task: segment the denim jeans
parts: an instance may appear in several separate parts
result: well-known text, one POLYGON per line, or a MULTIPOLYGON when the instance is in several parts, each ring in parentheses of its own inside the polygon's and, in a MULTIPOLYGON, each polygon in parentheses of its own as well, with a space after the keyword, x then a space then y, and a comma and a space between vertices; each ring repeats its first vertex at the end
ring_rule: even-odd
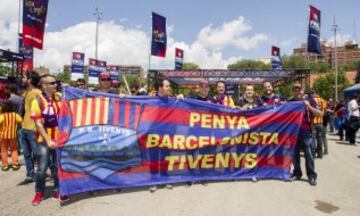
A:
POLYGON ((34 156, 33 158, 34 152, 35 147, 36 149, 37 144, 35 140, 35 132, 30 130, 22 129, 21 130, 21 140, 20 145, 21 143, 22 152, 24 156, 25 163, 26 169, 26 176, 30 178, 33 178, 34 176, 34 156))
POLYGON ((307 176, 309 179, 312 178, 316 179, 317 175, 315 171, 315 167, 314 160, 312 153, 312 139, 310 136, 304 137, 300 137, 299 135, 298 140, 295 149, 294 162, 293 160, 294 166, 294 168, 293 175, 301 178, 302 174, 300 163, 300 151, 302 150, 304 153, 305 159, 305 163, 307 176))
POLYGON ((38 143, 36 149, 35 153, 36 159, 38 163, 38 168, 36 173, 35 184, 35 188, 36 192, 42 192, 42 194, 45 190, 45 181, 47 168, 50 168, 51 174, 52 180, 53 178, 54 187, 54 191, 58 191, 59 185, 58 175, 57 170, 57 159, 56 150, 52 149, 49 148, 46 143, 42 142, 44 143, 38 143))
POLYGON ((323 151, 324 149, 326 153, 328 151, 327 146, 325 142, 325 132, 326 128, 321 124, 315 124, 314 128, 313 129, 313 144, 316 144, 314 149, 316 153, 322 156, 323 155, 323 151), (322 148, 324 147, 325 149, 322 148))

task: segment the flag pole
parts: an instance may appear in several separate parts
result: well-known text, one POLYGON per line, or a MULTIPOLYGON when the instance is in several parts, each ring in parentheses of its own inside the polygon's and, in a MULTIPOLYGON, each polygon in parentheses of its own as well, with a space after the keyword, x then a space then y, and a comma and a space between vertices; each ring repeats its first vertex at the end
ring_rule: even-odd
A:
MULTIPOLYGON (((152 28, 151 26, 150 39, 149 54, 148 62, 148 66, 147 81, 147 91, 149 94, 150 90, 150 75, 151 71, 150 73, 151 67, 151 50, 152 34, 152 28)), ((149 17, 152 18, 152 16, 149 17)))

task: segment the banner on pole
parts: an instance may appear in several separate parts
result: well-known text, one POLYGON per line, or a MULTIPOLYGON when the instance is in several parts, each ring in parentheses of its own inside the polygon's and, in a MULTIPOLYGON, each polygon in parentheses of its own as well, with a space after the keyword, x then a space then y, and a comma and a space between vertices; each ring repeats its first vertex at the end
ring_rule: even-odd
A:
POLYGON ((321 11, 316 8, 310 5, 309 25, 308 36, 307 51, 310 52, 314 53, 321 54, 320 37, 321 16, 321 11))
POLYGON ((278 106, 268 106, 247 111, 242 111, 191 99, 177 100, 173 98, 138 97, 120 98, 116 95, 92 92, 65 86, 63 93, 59 122, 58 151, 60 190, 61 195, 67 195, 86 191, 116 188, 122 188, 207 180, 219 180, 250 179, 254 177, 261 179, 269 178, 287 180, 291 178, 290 169, 297 138, 302 120, 305 107, 302 102, 289 103, 278 106))
POLYGON ((97 60, 95 59, 89 58, 89 70, 88 68, 89 74, 89 84, 98 84, 99 82, 99 76, 101 72, 107 71, 106 62, 106 61, 97 60))
POLYGON ((19 55, 20 53, 23 57, 23 61, 19 62, 19 67, 21 72, 32 71, 33 69, 33 48, 32 46, 24 45, 23 42, 22 38, 22 34, 20 34, 19 37, 19 55))
POLYGON ((182 49, 176 48, 175 49, 175 70, 182 70, 183 66, 184 52, 182 49))
POLYGON ((166 24, 166 18, 160 15, 153 12, 152 15, 152 36, 151 51, 151 55, 161 57, 165 57, 166 55, 167 43, 166 24))
POLYGON ((108 68, 109 73, 110 71, 110 76, 112 80, 119 81, 120 71, 120 66, 113 65, 109 65, 108 68))
POLYGON ((84 78, 84 64, 85 54, 80 52, 73 52, 72 55, 71 73, 71 80, 74 81, 75 81, 80 78, 84 78))
POLYGON ((272 68, 275 69, 281 69, 282 66, 281 61, 280 52, 280 48, 278 47, 272 46, 271 54, 271 58, 272 68))
POLYGON ((23 44, 26 46, 31 46, 39 49, 43 49, 43 41, 45 30, 46 19, 48 7, 48 0, 23 0, 23 44))

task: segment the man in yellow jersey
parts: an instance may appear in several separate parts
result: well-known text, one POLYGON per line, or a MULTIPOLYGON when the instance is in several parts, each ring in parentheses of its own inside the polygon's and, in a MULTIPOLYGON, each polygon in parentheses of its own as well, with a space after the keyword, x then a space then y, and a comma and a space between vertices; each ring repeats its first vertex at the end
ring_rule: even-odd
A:
MULTIPOLYGON (((325 134, 326 133, 323 124, 323 118, 322 116, 320 117, 314 117, 312 121, 313 125, 312 126, 312 130, 314 142, 316 145, 315 151, 318 158, 322 158, 324 152, 328 153, 328 151, 325 134)), ((310 95, 315 101, 318 106, 317 108, 324 113, 326 112, 326 101, 319 96, 314 90, 310 91, 310 95)))
POLYGON ((44 196, 45 188, 45 181, 47 168, 49 167, 51 171, 51 175, 54 185, 52 198, 63 202, 68 200, 68 196, 60 196, 58 192, 59 186, 57 163, 57 158, 55 149, 56 145, 55 140, 58 130, 58 114, 60 106, 60 99, 56 92, 56 81, 53 75, 46 74, 41 77, 40 82, 42 94, 33 101, 31 107, 31 118, 34 119, 37 129, 36 135, 37 143, 37 147, 35 152, 36 160, 38 161, 39 165, 36 175, 35 191, 36 193, 32 202, 33 206, 39 205, 44 196))
POLYGON ((36 129, 34 120, 30 118, 31 110, 31 104, 34 99, 40 95, 41 95, 41 91, 37 87, 39 83, 40 79, 39 74, 33 71, 29 71, 24 74, 22 81, 25 86, 26 86, 26 90, 23 95, 24 101, 24 114, 21 132, 21 138, 20 143, 23 153, 25 162, 26 170, 26 177, 23 183, 30 183, 34 181, 34 160, 33 154, 36 147, 35 132, 36 129))

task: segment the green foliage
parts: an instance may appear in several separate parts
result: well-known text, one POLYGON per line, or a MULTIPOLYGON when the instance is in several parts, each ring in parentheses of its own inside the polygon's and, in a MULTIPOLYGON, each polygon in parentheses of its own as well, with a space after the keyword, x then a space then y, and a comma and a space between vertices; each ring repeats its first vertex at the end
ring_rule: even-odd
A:
POLYGON ((269 64, 264 63, 263 61, 249 60, 240 60, 233 64, 230 64, 226 67, 230 70, 248 69, 271 69, 271 65, 269 64))
POLYGON ((71 73, 69 71, 65 71, 63 72, 59 72, 56 76, 56 80, 58 80, 62 82, 62 83, 71 84, 72 84, 71 79, 71 73))
POLYGON ((283 56, 282 59, 282 67, 284 68, 299 69, 303 69, 308 68, 308 62, 303 58, 305 57, 295 55, 292 55, 288 56, 283 56))
POLYGON ((345 64, 343 64, 339 66, 339 70, 348 71, 352 71, 357 70, 360 65, 360 60, 354 60, 345 64))
POLYGON ((11 75, 11 67, 8 66, 4 64, 0 64, 0 76, 6 76, 11 75))
MULTIPOLYGON (((323 77, 318 78, 313 84, 313 88, 321 97, 325 99, 329 98, 333 98, 335 94, 335 73, 331 73, 323 77)), ((341 97, 341 93, 343 90, 351 85, 345 76, 345 72, 343 71, 339 71, 338 76, 338 93, 339 97, 341 97)))
POLYGON ((184 64, 183 62, 183 70, 199 70, 200 68, 197 64, 189 62, 185 62, 184 64))

